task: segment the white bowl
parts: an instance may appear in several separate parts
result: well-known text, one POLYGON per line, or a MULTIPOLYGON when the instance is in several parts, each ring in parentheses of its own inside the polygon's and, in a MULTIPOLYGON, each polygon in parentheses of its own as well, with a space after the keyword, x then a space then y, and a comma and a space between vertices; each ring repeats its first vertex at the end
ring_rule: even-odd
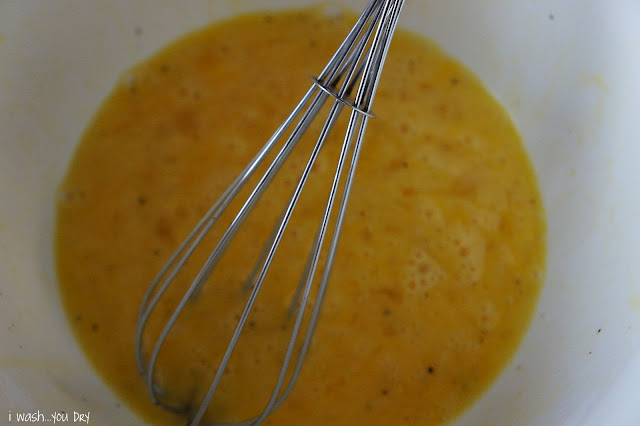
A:
MULTIPOLYGON (((426 0, 406 2, 402 24, 431 38, 474 71, 508 109, 536 166, 548 216, 548 260, 547 279, 532 326, 515 358, 488 392, 459 420, 460 424, 640 424, 640 125, 640 3, 634 0, 503 1, 426 0)), ((184 32, 237 13, 264 8, 298 7, 314 1, 162 0, 19 0, 0 0, 0 343, 0 423, 7 424, 10 413, 40 410, 47 418, 56 412, 90 412, 91 424, 134 424, 139 422, 97 378, 72 337, 57 294, 52 251, 54 193, 86 124, 121 72, 184 32)), ((365 0, 344 1, 355 10, 363 9, 365 0)))

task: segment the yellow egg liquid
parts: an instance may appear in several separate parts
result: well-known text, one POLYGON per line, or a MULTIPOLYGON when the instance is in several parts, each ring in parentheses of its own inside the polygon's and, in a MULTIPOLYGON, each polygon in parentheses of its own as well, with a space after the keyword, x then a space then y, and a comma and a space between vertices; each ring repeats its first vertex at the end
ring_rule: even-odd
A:
MULTIPOLYGON (((510 360, 527 330, 541 287, 545 255, 544 212, 533 169, 509 116, 470 72, 431 43, 409 32, 396 32, 373 107, 377 117, 369 122, 331 278, 309 353, 291 395, 265 422, 274 425, 440 424, 455 419, 486 390, 510 360)), ((163 425, 186 421, 186 416, 170 414, 152 404, 134 360, 135 325, 141 300, 151 280, 197 221, 262 146, 311 85, 306 75, 320 72, 355 20, 349 13, 328 17, 319 9, 245 16, 212 26, 182 38, 127 73, 97 113, 79 145, 60 190, 57 212, 56 255, 61 294, 75 334, 96 370, 120 397, 145 420, 163 425)), ((195 301, 188 303, 160 353, 154 378, 169 400, 196 409, 214 374, 250 292, 243 286, 290 194, 313 146, 326 112, 303 139, 251 215, 195 301)), ((208 411, 207 421, 244 420, 262 411, 273 388, 293 324, 288 312, 325 204, 350 110, 345 110, 315 166, 241 338, 208 411)), ((232 216, 226 214, 153 313, 144 340, 145 355, 232 216)))

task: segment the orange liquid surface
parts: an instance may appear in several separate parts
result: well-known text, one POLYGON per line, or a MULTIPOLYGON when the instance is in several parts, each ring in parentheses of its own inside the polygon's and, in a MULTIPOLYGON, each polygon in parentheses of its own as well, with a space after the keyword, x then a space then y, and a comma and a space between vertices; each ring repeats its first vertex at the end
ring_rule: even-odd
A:
MULTIPOLYGON (((370 121, 331 278, 312 345, 292 394, 265 423, 277 425, 378 424, 437 424, 453 420, 488 388, 512 357, 528 327, 541 287, 545 253, 544 211, 532 166, 509 116, 470 72, 423 38, 399 30, 394 38, 373 108, 377 118, 370 121)), ((134 361, 135 324, 140 302, 149 283, 179 243, 293 108, 311 84, 306 76, 320 71, 354 22, 350 15, 328 17, 316 9, 238 18, 188 35, 128 72, 96 114, 79 145, 60 190, 57 212, 56 252, 61 294, 75 334, 96 369, 123 400, 150 422, 170 424, 185 421, 152 405, 134 361)), ((288 198, 320 128, 312 127, 247 221, 196 301, 188 304, 161 351, 155 378, 170 400, 195 406, 207 389, 249 293, 242 287, 288 198)), ((293 323, 287 314, 323 209, 349 114, 344 114, 319 158, 235 352, 207 414, 209 421, 243 420, 259 413, 270 396, 293 323)), ((144 347, 148 355, 152 342, 224 228, 224 224, 205 241, 151 317, 144 347)))

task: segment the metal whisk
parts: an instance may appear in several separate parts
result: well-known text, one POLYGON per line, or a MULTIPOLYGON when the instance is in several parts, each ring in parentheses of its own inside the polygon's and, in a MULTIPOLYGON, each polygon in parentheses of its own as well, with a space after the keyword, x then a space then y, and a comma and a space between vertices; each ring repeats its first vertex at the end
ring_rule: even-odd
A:
POLYGON ((200 423, 213 397, 256 299, 291 216, 316 159, 339 115, 346 105, 352 111, 323 216, 292 305, 292 331, 274 390, 263 411, 258 415, 240 424, 259 424, 282 403, 291 391, 298 376, 311 341, 331 270, 368 119, 373 116, 370 109, 393 34, 405 0, 372 0, 318 78, 313 78, 311 87, 290 115, 193 229, 153 280, 142 301, 137 321, 135 355, 139 370, 145 381, 153 402, 173 412, 184 412, 186 407, 172 405, 160 398, 165 394, 154 382, 154 370, 160 350, 169 333, 188 301, 195 297, 214 269, 243 222, 327 100, 334 97, 330 112, 290 199, 259 258, 250 280, 250 295, 208 391, 197 412, 192 413, 191 424, 196 425, 200 423), (275 158, 239 210, 173 312, 157 339, 148 359, 143 352, 143 338, 149 317, 163 295, 179 273, 191 255, 269 153, 288 131, 290 132, 275 158), (340 187, 342 194, 316 297, 305 331, 301 333, 305 313, 318 267, 321 252, 327 239, 329 224, 340 187), (287 380, 287 373, 297 351, 297 357, 287 380), (349 163, 345 181, 341 185, 344 168, 349 163))

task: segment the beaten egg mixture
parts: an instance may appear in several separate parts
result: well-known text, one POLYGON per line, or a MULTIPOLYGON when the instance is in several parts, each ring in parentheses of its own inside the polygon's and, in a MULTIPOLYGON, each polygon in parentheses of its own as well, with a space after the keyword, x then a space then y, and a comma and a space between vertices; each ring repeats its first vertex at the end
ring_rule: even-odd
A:
MULTIPOLYGON (((544 211, 532 166, 509 116, 470 72, 431 43, 409 32, 396 32, 373 107, 377 118, 370 121, 330 282, 311 348, 292 394, 265 423, 277 425, 380 424, 437 424, 453 420, 484 392, 512 357, 530 322, 541 287, 545 253, 544 211)), ((189 34, 126 73, 88 127, 61 186, 57 208, 56 255, 61 294, 75 334, 96 370, 128 405, 148 421, 160 424, 184 423, 184 418, 157 408, 150 401, 134 360, 135 323, 141 298, 153 277, 192 227, 263 144, 311 85, 306 76, 322 69, 355 20, 348 14, 328 16, 318 9, 245 16, 189 34)), ((195 407, 207 389, 246 300, 245 281, 289 195, 310 146, 302 143, 267 192, 198 298, 185 309, 160 354, 155 378, 169 399, 195 407)), ((340 121, 317 164, 263 290, 206 416, 211 421, 243 420, 260 412, 270 394, 293 323, 287 313, 326 199, 325 187, 331 180, 347 119, 340 121)), ((154 312, 145 342, 147 356, 153 341, 221 231, 217 230, 154 312)))

